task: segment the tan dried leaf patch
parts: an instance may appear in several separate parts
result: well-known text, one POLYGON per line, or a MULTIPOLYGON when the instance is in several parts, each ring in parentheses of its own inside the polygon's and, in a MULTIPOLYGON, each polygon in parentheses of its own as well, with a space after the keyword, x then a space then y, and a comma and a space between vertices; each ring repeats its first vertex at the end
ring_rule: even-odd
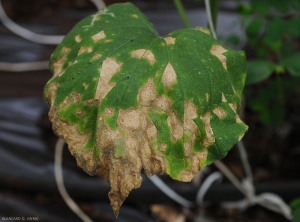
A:
POLYGON ((105 31, 100 31, 100 32, 96 34, 91 37, 95 43, 96 43, 102 39, 106 38, 106 36, 104 32, 105 31))
POLYGON ((175 44, 175 41, 176 39, 172 37, 167 37, 163 39, 166 41, 167 45, 174 44, 175 44))
POLYGON ((222 64, 225 69, 227 70, 226 58, 223 54, 223 53, 228 51, 225 49, 221 46, 221 45, 213 45, 213 46, 210 51, 210 53, 218 58, 222 64))
POLYGON ((170 128, 171 132, 171 141, 175 142, 183 138, 183 125, 182 123, 175 113, 176 112, 171 112, 168 117, 167 120, 167 122, 170 128))
POLYGON ((99 100, 101 102, 103 99, 108 93, 115 85, 115 83, 111 83, 110 81, 113 75, 121 70, 122 63, 118 63, 114 58, 106 58, 103 62, 102 66, 100 70, 100 79, 99 77, 96 93, 95 98, 99 100))
POLYGON ((137 98, 141 105, 144 106, 150 106, 152 102, 156 97, 156 89, 155 84, 153 79, 149 79, 147 83, 141 88, 137 98))
POLYGON ((170 62, 169 62, 166 67, 163 73, 162 78, 163 83, 166 89, 170 90, 173 84, 175 84, 177 81, 177 76, 175 71, 173 67, 170 62))
POLYGON ((213 136, 213 132, 210 122, 210 112, 207 112, 204 116, 200 117, 203 121, 205 125, 206 138, 202 141, 202 145, 206 147, 208 147, 214 144, 215 142, 215 137, 213 136))
POLYGON ((156 61, 156 60, 153 53, 152 52, 152 51, 144 49, 137 49, 139 50, 135 50, 131 52, 131 56, 134 57, 136 57, 140 59, 142 58, 146 59, 152 66, 156 61))
POLYGON ((220 119, 224 119, 226 117, 226 113, 221 107, 217 107, 213 109, 213 113, 215 113, 218 117, 220 119))
POLYGON ((170 109, 172 104, 171 100, 166 97, 167 96, 161 95, 163 96, 158 97, 154 100, 154 104, 155 108, 156 108, 160 111, 169 112, 170 109))
POLYGON ((67 57, 71 50, 70 48, 63 47, 62 50, 62 56, 59 57, 57 61, 53 63, 53 73, 54 77, 59 75, 63 70, 63 66, 65 63, 67 59, 67 57))
POLYGON ((206 28, 201 27, 197 27, 194 29, 201 31, 202 32, 210 35, 212 33, 206 28))
POLYGON ((94 50, 93 49, 92 47, 81 47, 79 51, 78 52, 78 56, 86 52, 89 53, 90 53, 94 50))
POLYGON ((75 41, 78 43, 80 43, 82 40, 80 36, 81 35, 76 35, 75 37, 75 41))

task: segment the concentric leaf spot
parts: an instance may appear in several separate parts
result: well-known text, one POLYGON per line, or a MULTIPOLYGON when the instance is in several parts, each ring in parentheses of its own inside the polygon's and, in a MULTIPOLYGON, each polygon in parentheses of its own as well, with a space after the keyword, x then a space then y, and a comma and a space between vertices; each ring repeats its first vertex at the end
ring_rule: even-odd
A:
POLYGON ((155 84, 153 78, 149 79, 147 83, 141 88, 139 93, 138 96, 138 100, 142 106, 147 106, 149 107, 154 99, 156 98, 156 89, 155 84))
POLYGON ((168 113, 170 109, 172 104, 172 101, 165 96, 164 95, 157 97, 154 101, 154 105, 157 110, 162 111, 168 113))

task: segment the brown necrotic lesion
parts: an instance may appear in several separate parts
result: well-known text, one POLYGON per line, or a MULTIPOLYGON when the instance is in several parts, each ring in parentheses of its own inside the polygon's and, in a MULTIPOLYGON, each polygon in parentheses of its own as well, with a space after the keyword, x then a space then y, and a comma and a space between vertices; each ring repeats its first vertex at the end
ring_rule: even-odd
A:
POLYGON ((101 104, 102 101, 109 92, 116 84, 111 82, 110 81, 114 74, 115 74, 120 71, 121 67, 123 63, 119 63, 113 58, 106 58, 103 62, 102 66, 100 69, 100 76, 98 80, 98 83, 95 96, 95 99, 99 100, 101 104))
POLYGON ((52 63, 53 73, 54 76, 53 77, 60 75, 63 71, 63 67, 66 61, 67 61, 67 57, 70 52, 71 52, 71 48, 63 47, 61 51, 61 55, 58 59, 58 60, 52 63))
POLYGON ((131 52, 131 56, 134 57, 141 59, 141 58, 146 59, 152 66, 156 61, 155 57, 151 50, 141 49, 137 49, 139 50, 135 50, 131 52))
POLYGON ((169 62, 166 67, 163 73, 162 77, 162 81, 166 89, 169 90, 171 89, 172 85, 176 83, 177 81, 177 76, 175 71, 171 63, 169 62))
POLYGON ((103 31, 101 31, 91 37, 93 39, 94 43, 96 43, 100 41, 102 39, 106 38, 105 32, 103 31))
POLYGON ((222 66, 223 66, 226 71, 227 69, 226 58, 227 57, 222 54, 228 51, 220 45, 213 45, 210 51, 210 53, 218 58, 222 64, 222 66))

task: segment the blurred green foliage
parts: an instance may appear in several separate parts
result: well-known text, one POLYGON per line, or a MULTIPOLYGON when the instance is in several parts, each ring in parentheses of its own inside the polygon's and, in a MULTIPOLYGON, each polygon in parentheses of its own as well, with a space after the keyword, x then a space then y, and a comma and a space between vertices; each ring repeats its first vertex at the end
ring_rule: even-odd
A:
POLYGON ((248 102, 248 107, 259 114, 262 122, 274 129, 284 120, 285 112, 289 101, 289 97, 295 95, 295 88, 299 88, 300 84, 299 79, 294 77, 300 77, 300 0, 291 0, 287 1, 281 0, 251 0, 249 5, 240 0, 238 11, 242 19, 242 25, 245 30, 245 34, 247 38, 245 49, 248 60, 248 70, 246 82, 247 86, 245 92, 246 99, 248 102))
POLYGON ((292 222, 299 222, 300 220, 300 198, 297 198, 293 200, 290 204, 290 206, 292 210, 293 219, 292 222))

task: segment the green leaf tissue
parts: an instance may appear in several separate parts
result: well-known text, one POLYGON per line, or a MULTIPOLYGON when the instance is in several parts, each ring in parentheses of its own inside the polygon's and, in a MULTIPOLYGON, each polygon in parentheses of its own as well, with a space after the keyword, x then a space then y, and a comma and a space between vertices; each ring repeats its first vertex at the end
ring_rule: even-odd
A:
POLYGON ((235 143, 239 141, 247 130, 247 126, 242 122, 237 113, 239 108, 247 70, 245 55, 225 47, 212 37, 209 29, 199 27, 175 31, 164 37, 159 36, 154 27, 140 11, 131 3, 112 5, 81 21, 75 26, 56 49, 50 60, 50 70, 54 73, 44 89, 44 95, 50 106, 49 116, 56 134, 65 140, 72 155, 76 158, 78 165, 91 175, 103 176, 111 184, 111 190, 108 195, 114 212, 118 215, 120 206, 132 190, 140 187, 142 181, 141 172, 149 176, 156 174, 168 174, 171 178, 185 182, 190 181, 202 168, 216 160, 223 158, 235 143))

